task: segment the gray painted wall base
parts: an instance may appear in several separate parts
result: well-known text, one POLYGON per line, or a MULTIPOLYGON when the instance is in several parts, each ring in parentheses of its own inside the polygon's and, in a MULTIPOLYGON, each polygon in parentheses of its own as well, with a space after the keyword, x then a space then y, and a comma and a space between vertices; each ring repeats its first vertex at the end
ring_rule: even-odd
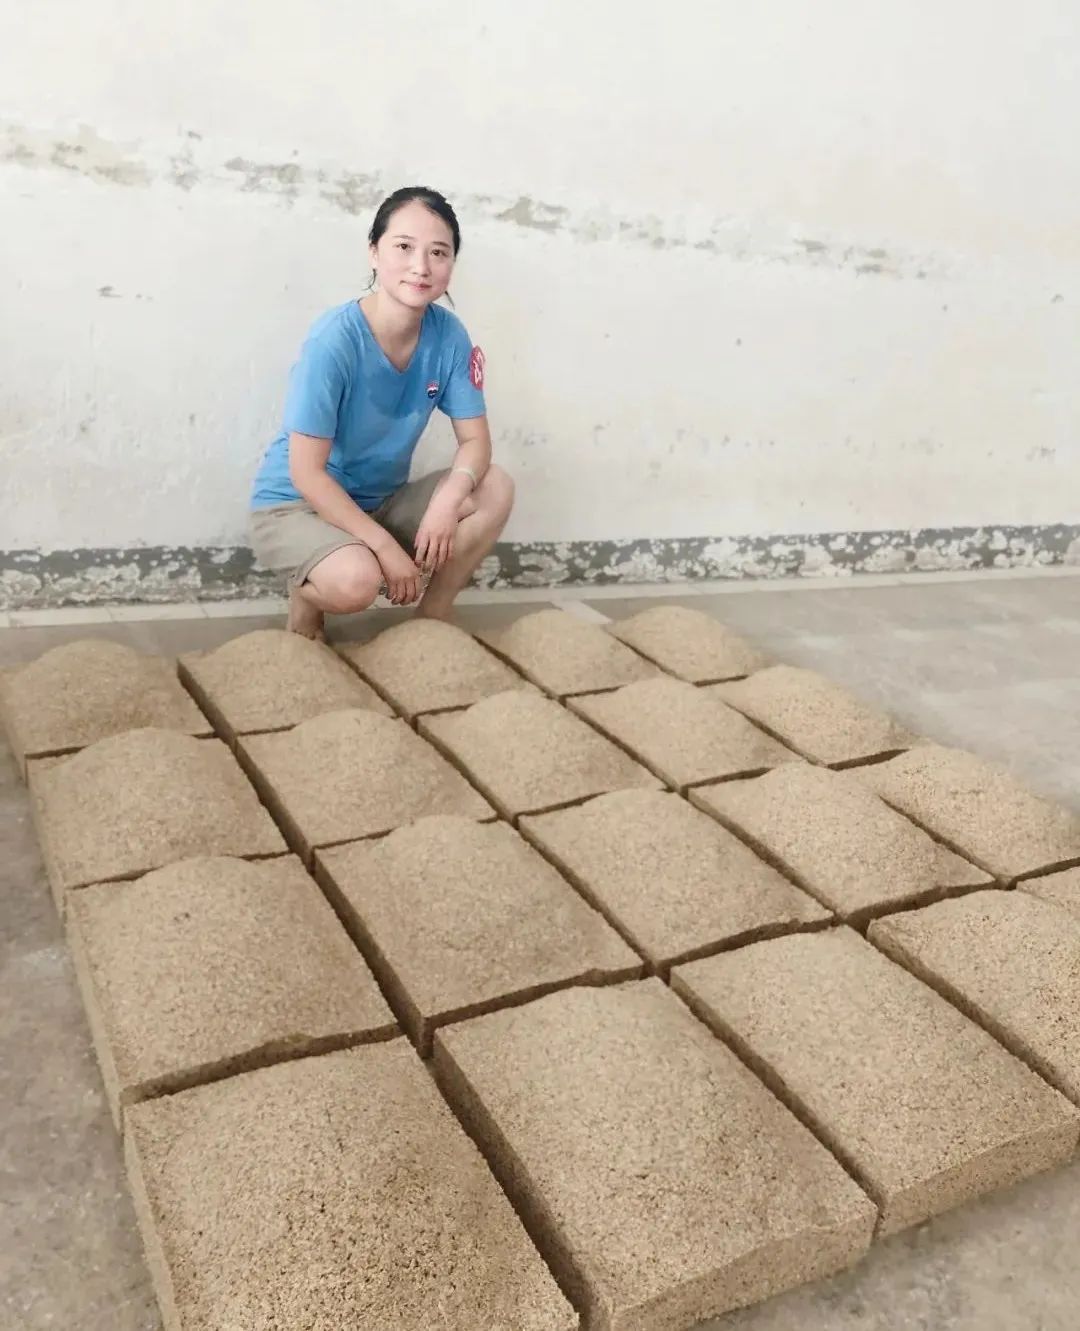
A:
MULTIPOLYGON (((1062 563, 1080 566, 1080 523, 1042 526, 960 528, 748 537, 710 537, 650 540, 500 543, 477 571, 475 584, 488 588, 682 582, 706 579, 753 579, 837 574, 926 572, 1043 566, 1062 563)), ((81 549, 51 552, 28 550, 0 551, 0 610, 102 603, 244 599, 281 595, 282 579, 257 568, 248 547, 145 547, 122 549, 81 549)))

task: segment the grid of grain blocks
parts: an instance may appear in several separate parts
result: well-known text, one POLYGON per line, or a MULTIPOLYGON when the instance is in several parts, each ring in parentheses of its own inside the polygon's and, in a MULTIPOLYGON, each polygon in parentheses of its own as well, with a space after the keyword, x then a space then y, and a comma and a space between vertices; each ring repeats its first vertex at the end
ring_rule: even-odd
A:
POLYGON ((912 734, 819 675, 772 661, 705 614, 664 604, 603 627, 553 607, 482 635, 418 618, 339 650, 280 631, 256 631, 172 663, 95 639, 61 647, 0 679, 3 722, 30 791, 49 881, 66 929, 167 1331, 300 1327, 316 1331, 677 1331, 855 1263, 875 1240, 1071 1157, 1080 1126, 1080 818, 1033 795, 1003 768, 912 734))

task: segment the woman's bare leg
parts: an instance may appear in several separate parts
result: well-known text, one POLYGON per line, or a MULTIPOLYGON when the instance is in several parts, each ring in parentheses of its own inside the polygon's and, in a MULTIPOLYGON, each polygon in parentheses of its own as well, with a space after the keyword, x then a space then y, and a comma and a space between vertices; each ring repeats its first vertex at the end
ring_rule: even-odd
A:
POLYGON ((512 479, 502 468, 492 464, 465 503, 454 541, 454 553, 450 560, 433 575, 416 611, 417 616, 448 620, 455 597, 467 584, 477 566, 493 547, 509 516, 513 505, 514 487, 512 479), (466 506, 471 501, 474 507, 470 512, 466 506))
POLYGON ((336 550, 315 565, 306 581, 301 586, 291 588, 286 628, 307 637, 325 641, 324 613, 346 614, 358 612, 369 607, 376 598, 383 579, 382 570, 372 552, 366 546, 350 545, 336 550))

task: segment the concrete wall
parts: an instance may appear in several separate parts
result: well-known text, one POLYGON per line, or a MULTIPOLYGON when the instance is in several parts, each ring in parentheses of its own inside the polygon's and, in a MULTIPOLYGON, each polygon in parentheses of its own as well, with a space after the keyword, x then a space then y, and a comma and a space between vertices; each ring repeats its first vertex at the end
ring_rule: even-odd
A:
MULTIPOLYGON (((70 572, 67 594, 92 596, 100 570, 131 565, 112 593, 199 561, 236 569, 250 474, 280 415, 287 370, 310 319, 366 282, 365 232, 378 199, 406 181, 436 184, 459 206, 465 246, 454 288, 458 311, 487 353, 496 454, 518 477, 520 499, 494 579, 672 575, 1061 558, 1080 529, 1077 347, 1080 342, 1080 81, 1076 77, 1080 8, 1068 0, 913 0, 885 6, 854 0, 708 0, 437 4, 359 6, 349 0, 136 6, 124 0, 0 0, 0 107, 0 439, 3 449, 0 573, 9 602, 42 597, 49 569, 70 572), (77 552, 50 563, 35 552, 77 552)), ((422 463, 445 454, 447 432, 424 443, 422 463)))

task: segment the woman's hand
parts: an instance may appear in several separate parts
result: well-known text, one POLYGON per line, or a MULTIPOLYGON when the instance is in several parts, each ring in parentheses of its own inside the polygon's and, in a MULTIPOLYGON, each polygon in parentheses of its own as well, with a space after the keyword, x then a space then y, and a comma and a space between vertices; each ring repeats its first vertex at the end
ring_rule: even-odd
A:
POLYGON ((420 594, 420 570, 396 541, 389 538, 375 553, 386 583, 388 597, 393 605, 407 605, 416 601, 420 594))
POLYGON ((446 489, 436 491, 429 503, 417 532, 415 545, 416 561, 425 572, 436 573, 452 556, 462 500, 446 489))

